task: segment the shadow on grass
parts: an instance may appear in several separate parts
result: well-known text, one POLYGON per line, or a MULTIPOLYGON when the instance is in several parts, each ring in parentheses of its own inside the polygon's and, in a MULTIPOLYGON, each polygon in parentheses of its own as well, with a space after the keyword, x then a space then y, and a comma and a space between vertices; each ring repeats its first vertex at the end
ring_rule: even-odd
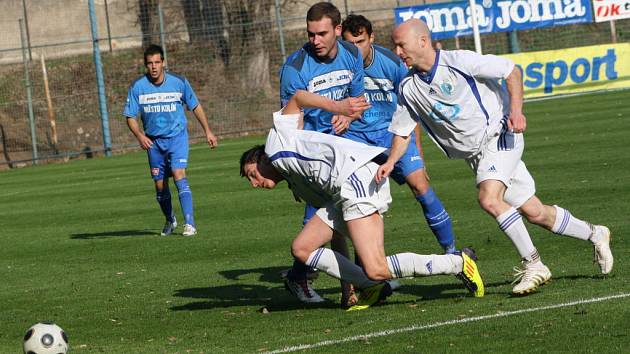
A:
POLYGON ((71 239, 90 239, 97 238, 120 237, 126 237, 149 236, 153 236, 161 234, 153 230, 146 230, 125 230, 113 231, 94 233, 81 233, 71 234, 71 239))
MULTIPOLYGON (((311 308, 330 308, 335 309, 340 308, 339 300, 340 294, 340 287, 317 288, 317 281, 314 282, 314 287, 321 296, 328 299, 325 303, 305 304, 298 301, 295 297, 285 290, 279 273, 287 267, 268 267, 266 268, 242 269, 222 271, 218 273, 227 279, 238 281, 243 276, 249 274, 259 274, 258 279, 261 283, 257 284, 235 284, 222 286, 179 289, 175 292, 174 297, 188 298, 197 300, 183 305, 170 307, 172 311, 190 311, 243 306, 253 306, 267 309, 267 311, 288 311, 311 308)), ((419 284, 405 285, 395 291, 385 304, 397 304, 415 302, 414 300, 396 301, 396 293, 420 297, 417 301, 428 301, 442 299, 464 298, 469 294, 458 280, 444 277, 445 284, 431 285, 423 285, 419 284)))

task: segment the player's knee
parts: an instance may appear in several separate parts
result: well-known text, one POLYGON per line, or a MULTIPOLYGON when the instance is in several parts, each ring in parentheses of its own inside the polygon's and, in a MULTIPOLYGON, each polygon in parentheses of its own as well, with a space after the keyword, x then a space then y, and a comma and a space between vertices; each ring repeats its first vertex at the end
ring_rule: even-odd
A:
POLYGON ((424 170, 423 169, 416 171, 408 176, 406 181, 413 194, 416 196, 420 196, 426 194, 429 190, 430 186, 424 174, 424 170))
POLYGON ((410 188, 412 192, 415 196, 422 196, 424 195, 428 192, 429 188, 428 182, 427 184, 423 184, 409 185, 410 188))
POLYGON ((481 208, 488 213, 494 215, 498 215, 501 204, 502 204, 500 199, 494 196, 480 194, 478 198, 478 202, 481 208))
POLYGON ((548 218, 546 214, 545 213, 545 209, 543 208, 521 208, 519 210, 524 217, 531 223, 540 225, 542 224, 546 224, 546 222, 548 218))
POLYGON ((292 245, 291 250, 293 257, 297 259, 303 263, 306 263, 312 251, 308 249, 299 243, 294 242, 292 245))

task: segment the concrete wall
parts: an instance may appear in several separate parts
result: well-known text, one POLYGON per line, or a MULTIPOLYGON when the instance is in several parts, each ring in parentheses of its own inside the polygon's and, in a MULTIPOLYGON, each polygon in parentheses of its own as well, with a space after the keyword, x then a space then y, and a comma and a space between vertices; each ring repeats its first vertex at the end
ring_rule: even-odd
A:
MULTIPOLYGON (((88 53, 92 50, 91 35, 88 8, 88 0, 4 0, 0 13, 0 63, 10 63, 22 61, 20 31, 17 19, 24 18, 23 1, 25 2, 33 58, 37 58, 41 52, 48 57, 55 57, 80 53, 88 53), (78 43, 64 44, 70 42, 82 42, 78 43)), ((126 37, 124 38, 114 38, 111 42, 113 49, 136 47, 141 45, 141 32, 137 16, 138 0, 107 0, 111 37, 126 37)), ((364 14, 373 21, 390 20, 393 16, 393 7, 424 3, 428 0, 336 0, 332 2, 340 9, 343 16, 353 11, 364 14)), ((305 27, 304 20, 307 9, 317 1, 297 1, 281 11, 285 21, 284 25, 287 30, 293 30, 305 27)), ((182 20, 181 2, 177 0, 160 0, 167 16, 167 31, 172 30, 178 31, 180 39, 188 40, 182 20)), ((107 38, 107 27, 105 7, 105 0, 94 0, 99 38, 107 38)), ((103 40, 100 44, 101 50, 109 50, 109 41, 103 40)), ((273 9, 270 14, 275 15, 273 9)))
MULTIPOLYGON (((38 57, 39 53, 44 53, 47 57, 51 57, 85 52, 89 53, 92 49, 90 24, 87 0, 25 0, 26 8, 33 58, 38 57), (60 44, 69 42, 82 42, 78 43, 50 46, 52 44, 60 44)), ((113 49, 137 46, 141 44, 141 33, 136 14, 136 1, 118 0, 107 0, 111 33, 111 37, 122 36, 134 36, 130 38, 113 39, 112 44, 113 49)), ((0 63, 14 62, 22 60, 20 32, 18 20, 24 17, 22 0, 10 0, 1 2, 3 8, 0 12, 0 63)), ((105 0, 94 0, 97 20, 98 35, 102 38, 107 38, 107 28, 105 8, 105 0)), ((109 50, 109 44, 107 40, 101 42, 100 50, 109 50)))

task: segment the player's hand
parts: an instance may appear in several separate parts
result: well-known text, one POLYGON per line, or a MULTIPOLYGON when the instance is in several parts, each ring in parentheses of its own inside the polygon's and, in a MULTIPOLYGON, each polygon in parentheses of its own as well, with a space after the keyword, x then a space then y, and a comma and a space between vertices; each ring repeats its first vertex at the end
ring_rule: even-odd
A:
POLYGON ((510 114, 507 122, 509 131, 513 132, 514 133, 522 133, 525 131, 526 127, 526 118, 522 112, 511 112, 510 114))
POLYGON ((335 114, 346 116, 354 120, 361 118, 363 112, 371 107, 363 95, 358 97, 349 97, 344 99, 340 101, 335 101, 335 114))
POLYGON ((144 135, 141 135, 137 138, 140 146, 141 146, 141 148, 145 150, 149 150, 152 146, 153 145, 153 141, 143 134, 144 135))
POLYGON ((381 181, 389 177, 394 168, 394 164, 392 163, 386 162, 386 163, 380 166, 379 167, 377 171, 375 176, 375 180, 377 183, 381 183, 381 181))
POLYGON ((209 146, 213 149, 218 146, 218 140, 215 135, 211 132, 207 132, 206 135, 206 140, 209 146))
POLYGON ((340 115, 336 115, 332 117, 331 121, 335 134, 340 135, 346 132, 348 129, 353 120, 353 119, 347 116, 340 115))

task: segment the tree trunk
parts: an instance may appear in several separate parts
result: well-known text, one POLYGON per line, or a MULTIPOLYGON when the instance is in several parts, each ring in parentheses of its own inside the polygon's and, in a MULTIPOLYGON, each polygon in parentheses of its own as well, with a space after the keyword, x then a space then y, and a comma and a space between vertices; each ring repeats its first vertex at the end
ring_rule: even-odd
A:
POLYGON ((159 29, 158 8, 159 0, 138 0, 138 17, 143 35, 142 39, 143 47, 146 47, 150 44, 159 43, 159 29))

